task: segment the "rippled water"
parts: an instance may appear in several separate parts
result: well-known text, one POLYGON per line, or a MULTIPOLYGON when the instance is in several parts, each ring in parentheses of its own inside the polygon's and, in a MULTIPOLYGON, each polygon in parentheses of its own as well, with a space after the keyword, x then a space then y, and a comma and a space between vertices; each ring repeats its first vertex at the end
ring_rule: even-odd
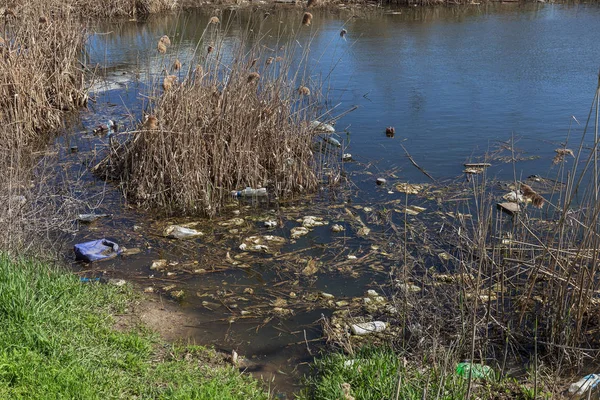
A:
MULTIPOLYGON (((335 116, 355 106, 359 108, 339 119, 336 126, 356 162, 346 165, 356 187, 351 196, 353 203, 374 206, 391 197, 384 188, 376 188, 373 175, 362 173, 368 170, 389 177, 391 170, 401 181, 424 182, 428 180, 408 159, 402 144, 418 164, 437 179, 449 179, 461 176, 464 161, 477 159, 510 139, 515 141, 521 157, 529 160, 517 163, 516 175, 549 174, 554 150, 565 139, 572 124, 572 140, 578 141, 582 130, 573 117, 584 124, 597 83, 600 64, 600 7, 592 5, 516 4, 512 3, 461 7, 383 9, 365 11, 344 9, 315 11, 312 27, 301 27, 302 9, 281 7, 221 11, 225 45, 232 46, 249 26, 254 40, 262 36, 264 45, 275 53, 292 35, 299 52, 311 41, 307 74, 326 84, 327 105, 335 116), (395 126, 395 138, 386 138, 385 127, 395 126), (348 33, 344 39, 338 34, 343 27, 348 33)), ((107 272, 125 276, 143 286, 176 283, 189 294, 181 305, 198 323, 182 329, 182 336, 254 357, 258 373, 277 375, 276 384, 288 390, 296 366, 309 356, 304 341, 320 337, 320 329, 314 323, 326 309, 318 307, 285 319, 229 319, 238 312, 222 305, 212 310, 202 305, 203 295, 229 291, 241 297, 245 288, 254 287, 255 295, 267 303, 279 286, 284 297, 298 275, 278 268, 284 261, 257 256, 251 268, 199 275, 159 276, 149 269, 152 259, 162 258, 182 262, 194 260, 202 265, 238 252, 240 237, 230 236, 225 228, 214 228, 209 239, 181 245, 159 237, 162 220, 127 207, 117 189, 92 177, 81 164, 89 161, 95 149, 101 154, 108 139, 90 135, 94 126, 111 118, 131 127, 147 103, 142 93, 177 56, 187 69, 194 64, 194 51, 212 13, 198 12, 153 17, 144 22, 122 21, 97 27, 88 44, 87 65, 99 64, 102 78, 95 87, 97 101, 57 144, 61 148, 60 161, 82 175, 86 194, 104 202, 97 211, 108 211, 116 216, 82 228, 73 238, 73 243, 106 235, 129 247, 141 247, 143 253, 126 259, 94 266, 89 274, 107 272), (164 57, 156 53, 156 41, 165 33, 174 41, 173 51, 164 57), (65 148, 77 143, 80 152, 71 155, 65 148)), ((338 296, 358 296, 378 281, 378 272, 355 274, 331 273, 314 281, 300 281, 299 291, 323 290, 338 296)), ((309 248, 305 255, 326 260, 337 259, 328 243, 336 240, 326 227, 321 227, 296 243, 284 246, 283 253, 309 248)), ((494 162, 489 174, 504 179, 513 177, 513 164, 494 162)), ((325 209, 332 204, 323 199, 304 212, 333 217, 325 209)), ((343 249, 359 254, 364 245, 358 238, 348 237, 343 249)), ((294 223, 290 219, 276 233, 286 236, 294 223)), ((261 231, 261 222, 251 223, 247 234, 261 231)), ((243 209, 242 216, 254 213, 243 209)))

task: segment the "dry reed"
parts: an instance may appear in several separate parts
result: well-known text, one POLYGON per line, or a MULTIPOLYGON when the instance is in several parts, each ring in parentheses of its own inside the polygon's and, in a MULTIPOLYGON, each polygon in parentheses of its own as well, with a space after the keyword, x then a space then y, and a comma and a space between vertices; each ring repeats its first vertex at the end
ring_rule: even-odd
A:
MULTIPOLYGON (((315 190, 319 183, 318 163, 313 152, 315 133, 306 122, 316 111, 316 105, 303 102, 297 95, 296 85, 290 79, 289 64, 274 70, 256 61, 268 59, 259 52, 246 54, 241 43, 228 64, 222 62, 222 48, 190 72, 177 88, 164 91, 148 111, 150 115, 140 127, 141 131, 130 140, 115 148, 96 170, 107 178, 119 181, 128 199, 140 206, 157 210, 165 214, 187 214, 212 216, 218 213, 224 203, 231 201, 231 192, 248 187, 267 187, 270 195, 277 196, 315 190), (251 70, 261 65, 266 69, 261 71, 251 70)), ((339 159, 337 152, 331 158, 339 159)))
POLYGON ((87 102, 87 93, 83 90, 84 74, 79 62, 85 39, 85 30, 78 17, 69 7, 58 1, 47 1, 32 0, 20 2, 14 9, 4 10, 3 39, 0 44, 3 55, 0 59, 0 161, 4 173, 0 177, 0 222, 3 228, 0 238, 0 247, 5 250, 26 246, 30 243, 32 235, 41 234, 51 227, 49 219, 57 220, 48 207, 55 202, 48 198, 49 193, 31 193, 36 188, 31 185, 32 180, 40 177, 40 170, 34 167, 38 159, 34 152, 47 143, 48 133, 60 127, 63 113, 84 106, 87 102))

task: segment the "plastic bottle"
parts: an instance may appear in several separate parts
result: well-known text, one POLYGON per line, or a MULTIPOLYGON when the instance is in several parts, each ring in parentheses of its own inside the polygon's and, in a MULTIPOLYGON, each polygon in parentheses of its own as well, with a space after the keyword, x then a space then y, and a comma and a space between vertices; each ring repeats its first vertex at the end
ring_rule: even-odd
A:
POLYGON ((600 374, 591 374, 585 376, 578 381, 570 385, 569 390, 569 394, 575 394, 580 395, 584 394, 590 390, 596 388, 600 382, 600 374))
POLYGON ((240 191, 232 191, 232 195, 235 197, 242 197, 261 196, 267 196, 267 189, 265 188, 260 188, 254 189, 250 187, 246 187, 246 188, 240 191))

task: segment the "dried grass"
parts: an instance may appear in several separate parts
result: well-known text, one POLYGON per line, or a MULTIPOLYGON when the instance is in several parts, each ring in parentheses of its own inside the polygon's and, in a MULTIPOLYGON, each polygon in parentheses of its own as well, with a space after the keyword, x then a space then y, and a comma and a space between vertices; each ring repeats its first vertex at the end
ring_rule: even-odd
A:
MULTIPOLYGON (((243 50, 244 43, 225 57, 219 41, 213 36, 208 50, 215 55, 204 57, 202 63, 183 75, 182 84, 174 85, 174 75, 165 77, 163 83, 164 93, 149 96, 156 99, 148 111, 149 115, 133 138, 113 149, 109 157, 99 164, 96 170, 108 178, 120 182, 129 201, 146 208, 158 210, 165 214, 216 215, 224 203, 231 200, 231 192, 248 187, 267 187, 271 197, 315 190, 319 183, 318 163, 312 149, 317 135, 306 121, 315 118, 318 96, 311 97, 312 104, 298 95, 293 72, 286 63, 275 69, 267 66, 276 59, 263 53, 265 47, 255 44, 256 51, 248 52, 243 50)), ((329 155, 319 153, 319 158, 326 159, 329 155)), ((332 157, 339 158, 337 148, 332 157)))
POLYGON ((48 189, 40 192, 32 184, 35 177, 37 182, 42 180, 34 151, 47 143, 47 133, 60 127, 63 113, 84 106, 88 100, 84 88, 84 72, 79 61, 85 38, 84 27, 69 6, 59 2, 33 0, 21 2, 15 8, 3 10, 3 41, 1 45, 0 70, 0 161, 3 173, 0 177, 0 222, 3 227, 0 237, 0 245, 5 251, 30 245, 31 236, 61 225, 60 221, 51 211, 68 205, 51 206, 55 203, 48 189))

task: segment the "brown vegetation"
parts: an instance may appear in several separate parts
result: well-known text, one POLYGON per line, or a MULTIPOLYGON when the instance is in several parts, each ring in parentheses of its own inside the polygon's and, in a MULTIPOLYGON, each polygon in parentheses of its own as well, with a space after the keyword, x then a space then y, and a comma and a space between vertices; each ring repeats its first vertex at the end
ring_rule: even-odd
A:
POLYGON ((231 192, 248 187, 268 187, 270 195, 282 195, 315 189, 320 181, 312 149, 316 134, 305 120, 314 118, 315 104, 302 103, 295 85, 290 79, 289 64, 275 70, 267 66, 275 59, 260 52, 246 54, 241 46, 231 63, 223 64, 221 48, 215 48, 215 56, 205 57, 203 63, 187 73, 180 85, 171 85, 171 75, 164 79, 164 92, 152 106, 140 132, 130 140, 118 146, 96 169, 110 178, 120 181, 129 200, 145 207, 157 209, 167 214, 180 213, 212 216, 218 212, 223 204, 231 199, 231 192))
POLYGON ((87 101, 87 95, 83 88, 84 71, 79 63, 79 59, 85 39, 84 27, 68 6, 58 3, 31 0, 19 3, 16 7, 3 10, 3 39, 0 45, 0 155, 3 173, 0 177, 0 222, 3 227, 0 237, 0 245, 4 250, 25 245, 30 234, 39 227, 32 222, 43 220, 45 216, 39 210, 49 207, 52 202, 48 193, 31 193, 35 158, 34 151, 46 143, 47 133, 60 127, 63 113, 84 106, 87 101), (34 212, 31 208, 34 199, 38 208, 34 212))

